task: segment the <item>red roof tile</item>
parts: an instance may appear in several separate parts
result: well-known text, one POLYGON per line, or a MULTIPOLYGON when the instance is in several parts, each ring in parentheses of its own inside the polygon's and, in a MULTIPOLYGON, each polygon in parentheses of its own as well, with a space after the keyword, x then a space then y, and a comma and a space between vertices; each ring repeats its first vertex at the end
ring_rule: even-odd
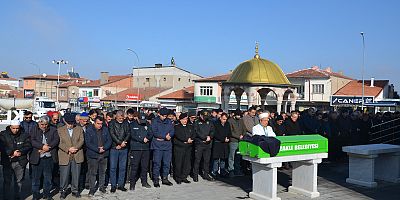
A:
POLYGON ((179 90, 175 91, 171 93, 158 97, 158 99, 193 99, 194 97, 194 86, 192 86, 179 90))
MULTIPOLYGON (((362 96, 362 81, 360 80, 355 80, 351 81, 336 92, 334 95, 354 96, 362 96)), ((374 83, 374 87, 370 87, 370 81, 365 81, 364 86, 364 96, 372 96, 377 97, 389 82, 388 80, 375 80, 374 83)))
POLYGON ((339 77, 340 78, 349 79, 354 80, 351 78, 343 75, 343 74, 335 72, 332 72, 330 68, 326 69, 318 69, 320 68, 315 66, 307 69, 305 69, 299 70, 285 75, 289 78, 328 78, 331 76, 339 77))
POLYGON ((130 78, 132 76, 128 75, 117 75, 115 76, 109 76, 109 80, 107 83, 101 84, 99 79, 97 80, 76 80, 70 81, 60 84, 60 87, 76 86, 79 87, 99 87, 102 85, 104 85, 112 83, 126 78, 130 78))
POLYGON ((194 80, 197 82, 215 82, 226 81, 230 78, 231 74, 232 73, 228 73, 228 74, 219 75, 205 78, 194 80))
MULTIPOLYGON (((46 75, 45 77, 42 75, 32 75, 28 76, 22 77, 24 79, 35 79, 52 80, 57 80, 58 78, 58 76, 56 75, 46 75)), ((85 80, 82 78, 72 78, 68 75, 60 75, 60 80, 66 81, 69 80, 85 80)))
MULTIPOLYGON (((137 95, 138 91, 138 88, 131 88, 127 89, 118 93, 110 95, 100 100, 105 101, 116 101, 114 100, 121 101, 127 101, 127 95, 137 95)), ((139 88, 139 92, 140 98, 141 100, 145 100, 162 92, 169 89, 170 88, 160 88, 152 87, 148 87, 146 88, 139 88)))

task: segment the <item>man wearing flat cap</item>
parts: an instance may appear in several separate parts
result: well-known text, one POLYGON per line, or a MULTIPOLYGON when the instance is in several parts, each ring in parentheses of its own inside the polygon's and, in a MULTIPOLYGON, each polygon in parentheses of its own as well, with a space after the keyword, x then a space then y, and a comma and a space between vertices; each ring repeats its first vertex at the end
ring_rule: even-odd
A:
POLYGON ((159 179, 161 168, 162 166, 162 172, 161 176, 162 180, 162 184, 170 186, 174 185, 168 180, 168 178, 172 156, 172 144, 171 140, 174 135, 174 126, 171 120, 167 118, 170 111, 165 107, 160 109, 157 117, 152 121, 151 128, 153 132, 153 139, 151 143, 151 150, 153 150, 153 179, 154 187, 160 187, 159 183, 159 179))
POLYGON ((20 194, 21 192, 25 168, 28 162, 27 155, 31 149, 31 145, 29 137, 29 134, 25 134, 22 129, 19 121, 13 120, 10 124, 6 129, 0 133, 1 164, 3 165, 4 189, 4 199, 20 199, 20 194), (14 186, 14 198, 11 197, 11 186, 14 186), (12 178, 14 175, 14 184, 12 184, 12 178))
POLYGON ((81 164, 84 160, 84 154, 82 148, 84 144, 84 135, 83 130, 80 126, 76 126, 76 121, 74 115, 70 113, 66 113, 64 116, 64 120, 65 126, 58 128, 58 132, 60 140, 58 152, 60 173, 60 198, 65 200, 67 193, 67 188, 69 184, 69 180, 70 174, 72 178, 71 185, 72 195, 77 198, 80 197, 79 190, 79 177, 81 169, 81 164))

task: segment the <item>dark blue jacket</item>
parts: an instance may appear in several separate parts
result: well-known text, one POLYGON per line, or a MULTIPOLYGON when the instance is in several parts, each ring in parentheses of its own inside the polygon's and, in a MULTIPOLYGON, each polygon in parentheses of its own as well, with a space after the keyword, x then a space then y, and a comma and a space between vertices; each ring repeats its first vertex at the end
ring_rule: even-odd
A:
MULTIPOLYGON (((97 131, 93 125, 89 125, 86 130, 84 134, 85 143, 86 147, 86 154, 87 158, 91 158, 96 159, 100 157, 99 147, 98 144, 97 131)), ((112 143, 112 140, 108 130, 108 128, 103 126, 101 130, 102 134, 103 141, 103 145, 105 152, 103 153, 104 157, 108 157, 109 155, 109 151, 111 147, 112 143)))
POLYGON ((136 121, 134 121, 130 123, 131 132, 130 130, 130 150, 137 151, 150 150, 150 145, 152 137, 152 134, 151 127, 146 124, 140 124, 136 121), (145 137, 150 141, 146 143, 143 141, 145 137))
POLYGON ((163 121, 158 117, 156 117, 152 122, 151 127, 153 134, 153 139, 151 143, 151 149, 162 150, 172 150, 172 141, 171 143, 172 138, 174 135, 174 126, 173 122, 169 119, 167 118, 163 121), (165 136, 169 133, 171 137, 171 140, 167 141, 165 136))
POLYGON ((22 121, 21 124, 20 124, 24 131, 24 132, 29 134, 30 137, 31 135, 38 127, 38 126, 37 122, 33 121, 28 122, 26 121, 22 121))

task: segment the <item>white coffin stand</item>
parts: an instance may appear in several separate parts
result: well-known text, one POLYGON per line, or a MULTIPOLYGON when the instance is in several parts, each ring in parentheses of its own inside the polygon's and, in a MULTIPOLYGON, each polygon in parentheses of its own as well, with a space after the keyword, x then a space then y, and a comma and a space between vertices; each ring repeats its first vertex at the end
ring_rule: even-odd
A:
POLYGON ((281 198, 277 197, 277 168, 281 167, 283 162, 291 162, 293 167, 292 178, 292 186, 289 187, 289 192, 301 194, 313 198, 319 197, 321 195, 317 190, 317 174, 318 164, 322 162, 322 158, 328 158, 328 153, 318 153, 316 154, 308 154, 300 155, 265 158, 256 158, 245 156, 243 158, 251 162, 252 166, 253 190, 250 192, 249 197, 256 200, 280 200, 281 198))

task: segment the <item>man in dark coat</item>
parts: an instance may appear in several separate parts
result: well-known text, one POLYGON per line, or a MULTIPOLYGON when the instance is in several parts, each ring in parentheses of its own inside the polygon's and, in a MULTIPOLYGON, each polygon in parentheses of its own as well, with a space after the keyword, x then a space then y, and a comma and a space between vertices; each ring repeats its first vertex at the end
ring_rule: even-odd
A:
POLYGON ((86 155, 88 164, 89 178, 89 188, 90 186, 89 195, 91 198, 94 194, 96 189, 96 177, 98 174, 98 184, 102 193, 106 193, 106 189, 104 185, 105 181, 105 176, 108 158, 110 149, 112 144, 112 140, 107 127, 103 127, 104 120, 100 117, 96 117, 94 121, 93 125, 88 126, 84 134, 84 138, 87 150, 86 155))
POLYGON ((58 163, 58 152, 59 136, 56 127, 50 126, 50 120, 48 116, 42 116, 39 120, 38 124, 38 128, 31 134, 32 151, 30 154, 30 161, 32 168, 32 187, 33 199, 39 199, 40 183, 41 176, 43 175, 43 195, 44 199, 53 199, 50 195, 50 191, 52 187, 52 182, 53 168, 55 163, 58 163))
POLYGON ((275 131, 276 136, 284 136, 286 135, 285 131, 284 118, 280 115, 278 115, 275 120, 275 123, 273 123, 274 125, 272 126, 274 133, 275 131))
POLYGON ((203 179, 213 181, 214 179, 209 172, 210 165, 209 164, 210 161, 212 144, 211 144, 214 131, 214 126, 212 122, 208 110, 202 110, 199 119, 195 122, 194 126, 195 134, 195 157, 193 171, 193 181, 198 183, 198 179, 200 164, 201 160, 203 160, 203 179))
POLYGON ((22 191, 22 186, 25 168, 28 162, 27 155, 31 149, 30 138, 28 134, 24 133, 20 125, 20 122, 16 120, 12 120, 10 126, 6 127, 6 129, 0 133, 0 141, 1 163, 3 166, 3 174, 4 182, 3 186, 4 188, 3 193, 5 199, 20 199, 20 194, 22 191), (14 176, 14 198, 11 197, 11 193, 12 179, 14 176))
POLYGON ((227 123, 228 116, 226 113, 222 113, 220 119, 213 125, 215 126, 215 130, 213 140, 213 147, 212 151, 213 163, 213 169, 212 174, 215 178, 218 174, 218 170, 221 176, 225 176, 229 174, 228 173, 225 166, 229 153, 229 142, 232 135, 231 131, 231 127, 230 126, 228 121, 227 123))
POLYGON ((131 130, 128 122, 124 120, 124 112, 120 110, 116 112, 116 119, 111 121, 108 128, 109 128, 110 135, 112 139, 112 147, 110 151, 110 171, 111 189, 111 193, 116 192, 117 186, 117 178, 118 180, 118 189, 122 191, 126 191, 128 190, 124 187, 125 183, 125 177, 127 164, 128 154, 128 143, 130 139, 130 132, 131 130), (117 167, 118 169, 118 175, 117 172, 117 167))
POLYGON ((147 174, 149 170, 150 150, 150 143, 152 139, 152 133, 151 128, 148 123, 144 114, 139 116, 139 113, 135 111, 133 114, 133 119, 130 125, 131 130, 130 145, 131 172, 130 173, 130 189, 131 191, 135 190, 135 186, 137 179, 137 174, 139 170, 140 165, 140 176, 141 182, 143 187, 148 188, 152 187, 147 183, 147 174))
POLYGON ((285 128, 285 134, 288 135, 297 135, 301 134, 301 130, 300 125, 298 119, 298 113, 292 110, 290 118, 286 120, 284 124, 285 128))
POLYGON ((161 176, 162 180, 162 184, 165 185, 172 186, 172 183, 168 180, 168 176, 170 169, 171 162, 172 156, 172 144, 171 140, 174 135, 174 127, 173 122, 169 119, 167 117, 170 112, 167 108, 161 108, 159 112, 157 117, 152 121, 151 127, 153 134, 153 139, 151 143, 151 148, 153 151, 153 179, 154 187, 160 187, 159 183, 160 171, 162 166, 162 174, 161 176))
POLYGON ((37 129, 38 125, 36 121, 32 120, 33 116, 33 113, 29 111, 25 111, 27 112, 24 112, 23 120, 20 125, 23 130, 23 132, 28 134, 31 135, 34 130, 37 129))
POLYGON ((190 181, 186 179, 190 173, 191 167, 191 163, 192 145, 194 141, 194 131, 193 126, 188 125, 188 116, 186 113, 182 113, 179 117, 180 123, 175 126, 174 149, 174 168, 175 166, 174 174, 177 184, 181 184, 181 182, 190 183, 190 181))

